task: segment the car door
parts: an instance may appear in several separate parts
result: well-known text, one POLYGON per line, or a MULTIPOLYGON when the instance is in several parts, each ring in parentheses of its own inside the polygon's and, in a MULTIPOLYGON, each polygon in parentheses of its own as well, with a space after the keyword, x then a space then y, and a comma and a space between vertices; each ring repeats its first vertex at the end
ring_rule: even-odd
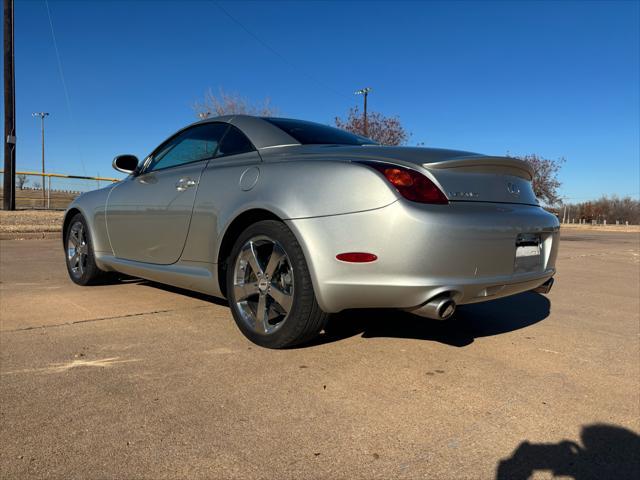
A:
POLYGON ((156 149, 146 160, 139 174, 131 176, 114 187, 107 200, 106 213, 107 229, 112 248, 116 257, 124 259, 156 264, 173 264, 180 258, 188 232, 194 203, 202 172, 209 160, 215 156, 220 141, 229 125, 222 123, 205 123, 183 130, 156 149))
POLYGON ((253 195, 247 194, 257 184, 260 171, 261 158, 256 148, 245 134, 235 126, 230 126, 221 142, 216 157, 208 162, 201 176, 199 188, 195 202, 188 236, 182 256, 183 260, 216 263, 220 238, 231 219, 226 215, 236 212, 253 195))

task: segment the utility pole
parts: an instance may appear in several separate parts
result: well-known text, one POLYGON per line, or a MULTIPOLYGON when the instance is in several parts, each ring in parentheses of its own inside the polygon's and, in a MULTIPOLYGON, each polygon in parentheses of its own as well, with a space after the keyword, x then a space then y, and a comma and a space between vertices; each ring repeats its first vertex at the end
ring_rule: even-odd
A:
POLYGON ((358 90, 353 94, 358 95, 363 95, 364 99, 364 137, 368 136, 368 130, 367 107, 367 99, 369 92, 373 89, 370 87, 365 87, 365 88, 358 90))
POLYGON ((15 192, 16 140, 15 117, 15 68, 14 63, 13 0, 4 0, 3 45, 4 69, 4 121, 5 125, 4 132, 4 165, 3 188, 3 210, 15 210, 15 192))
POLYGON ((43 202, 43 207, 46 207, 46 199, 45 176, 45 134, 44 123, 45 117, 49 116, 49 113, 45 112, 37 112, 32 114, 33 118, 39 117, 41 120, 42 158, 42 180, 43 202))

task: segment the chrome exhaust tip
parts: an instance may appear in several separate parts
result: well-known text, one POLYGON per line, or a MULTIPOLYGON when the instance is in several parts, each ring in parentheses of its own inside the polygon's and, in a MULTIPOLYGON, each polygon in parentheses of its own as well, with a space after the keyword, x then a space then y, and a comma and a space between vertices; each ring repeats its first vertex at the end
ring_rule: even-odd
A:
POLYGON ((455 313, 456 307, 455 302, 451 299, 447 299, 442 302, 438 308, 438 314, 440 319, 445 320, 451 317, 455 313))
POLYGON ((414 310, 410 310, 413 314, 424 317, 439 320, 445 320, 451 317, 454 313, 456 309, 456 302, 447 294, 443 294, 436 297, 414 310))
POLYGON ((554 284, 554 278, 552 277, 545 282, 541 285, 532 290, 537 293, 545 294, 549 293, 549 292, 554 284))

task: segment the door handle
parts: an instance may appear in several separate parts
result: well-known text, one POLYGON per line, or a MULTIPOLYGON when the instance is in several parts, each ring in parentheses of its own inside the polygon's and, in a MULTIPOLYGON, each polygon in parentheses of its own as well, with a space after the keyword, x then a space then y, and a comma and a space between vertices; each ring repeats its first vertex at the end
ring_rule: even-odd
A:
POLYGON ((184 191, 188 188, 195 186, 197 183, 196 181, 190 178, 180 178, 176 183, 176 190, 180 191, 184 191))

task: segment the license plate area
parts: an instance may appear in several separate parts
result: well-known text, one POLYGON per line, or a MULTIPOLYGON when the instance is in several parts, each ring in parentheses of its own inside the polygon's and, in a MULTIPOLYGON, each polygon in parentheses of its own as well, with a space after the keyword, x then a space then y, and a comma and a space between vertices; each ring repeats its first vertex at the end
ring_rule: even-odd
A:
POLYGON ((538 234, 523 233, 518 235, 516 239, 515 250, 514 273, 532 272, 542 270, 542 244, 540 235, 538 234))

